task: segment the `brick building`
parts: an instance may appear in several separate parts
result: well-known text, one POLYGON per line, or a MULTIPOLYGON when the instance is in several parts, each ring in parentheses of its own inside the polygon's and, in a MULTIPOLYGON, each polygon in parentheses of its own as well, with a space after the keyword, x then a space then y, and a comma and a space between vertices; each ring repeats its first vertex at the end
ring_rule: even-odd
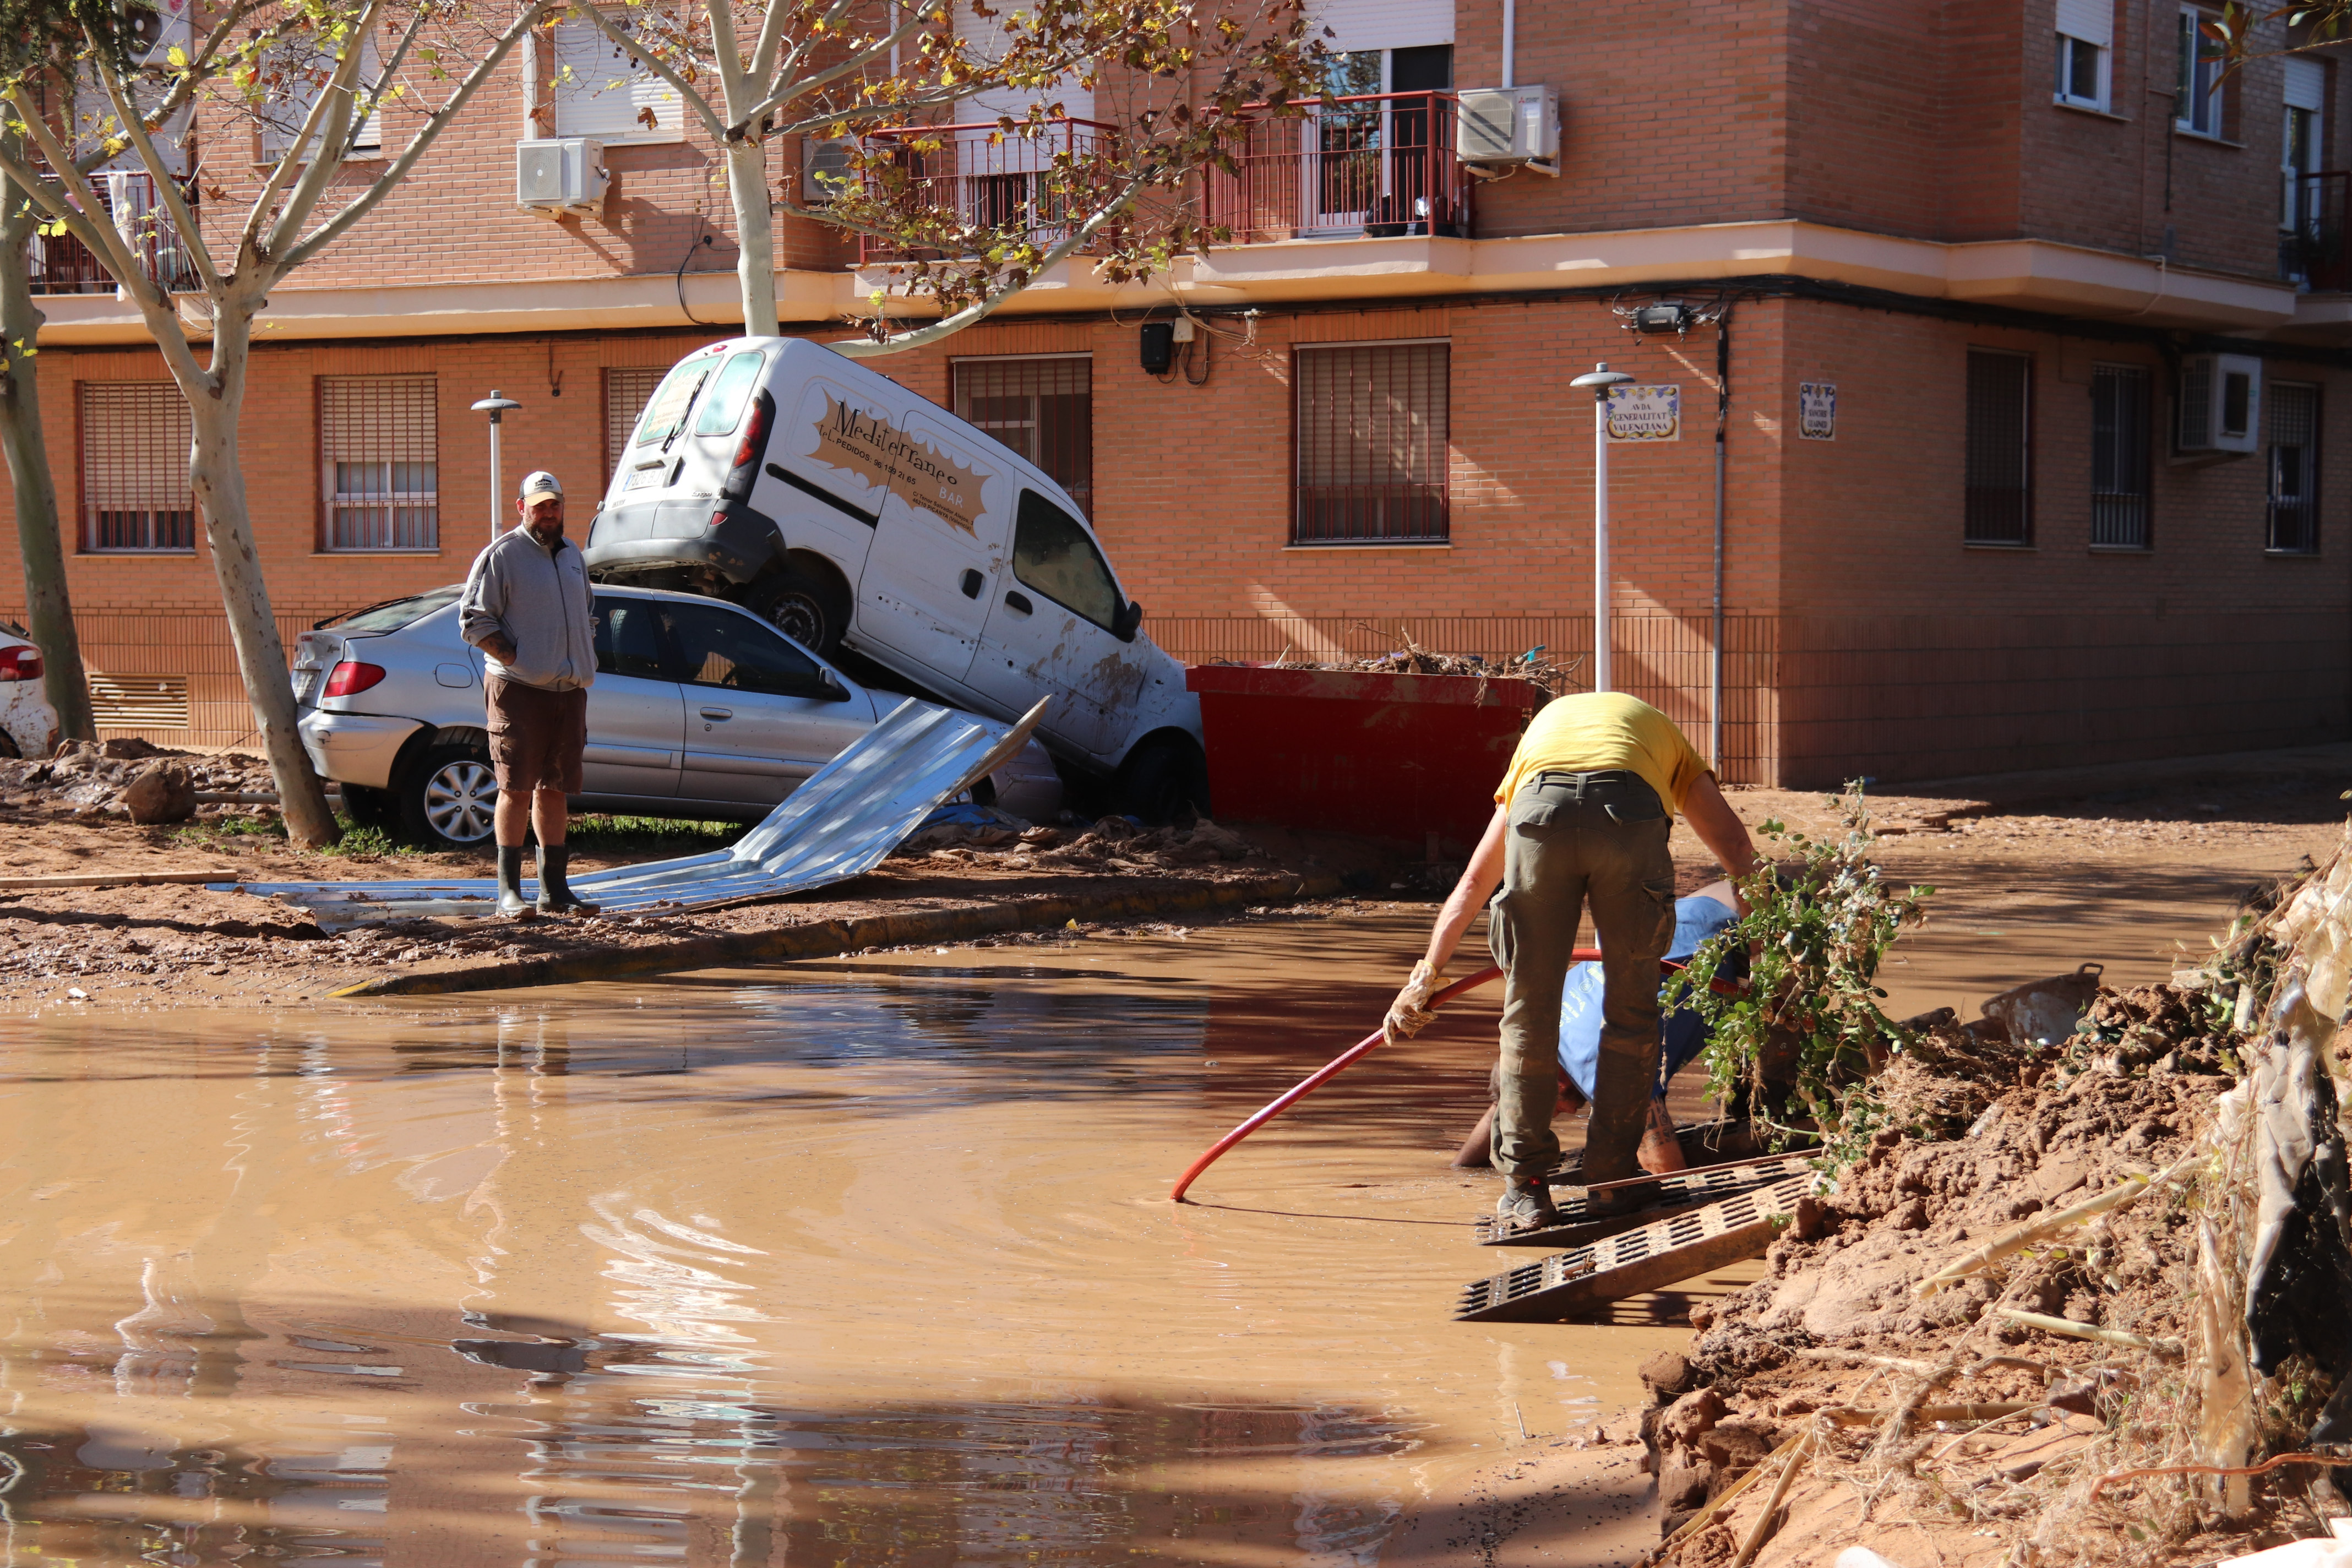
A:
MULTIPOLYGON (((1307 125, 1275 125, 1204 197, 1238 241, 1146 286, 1113 289, 1066 265, 980 327, 876 366, 1034 454, 1084 499, 1154 637, 1183 658, 1373 651, 1395 633, 1462 652, 1590 651, 1591 402, 1567 384, 1603 359, 1680 405, 1674 437, 1612 447, 1616 683, 1668 707, 1738 780, 1812 784, 1864 773, 1887 780, 2303 742, 2352 728, 2351 518, 2352 291, 2343 225, 2352 148, 2336 51, 2263 56, 2225 79, 2196 55, 2193 8, 2094 0, 1670 0, 1607 11, 1516 0, 1325 0, 1349 99, 1307 125), (1554 89, 1561 119, 1556 170, 1453 156, 1461 95, 1512 84, 1554 89), (1193 334, 1163 374, 1142 367, 1141 327, 1183 320, 1193 334), (1717 574, 1718 366, 1727 373, 1717 574), (1636 332, 1630 312, 1664 300, 1685 308, 1636 332)), ((507 475, 545 466, 589 493, 661 369, 737 320, 728 216, 710 149, 652 85, 592 96, 554 87, 561 32, 478 99, 402 194, 274 296, 261 323, 244 435, 257 532, 285 626, 458 576, 487 536, 487 433, 467 406, 495 387, 524 404, 505 427, 507 475), (514 142, 546 133, 602 136, 612 187, 596 211, 551 216, 516 205, 514 142)), ((130 305, 83 288, 61 247, 48 254, 40 371, 84 643, 110 724, 164 739, 232 741, 248 728, 175 447, 175 395, 130 305)), ((788 331, 824 338, 890 272, 818 224, 785 218, 774 258, 788 331)), ((984 201, 1002 174, 942 178, 941 199, 984 201)), ((806 149, 783 146, 775 178, 794 188, 806 149)))

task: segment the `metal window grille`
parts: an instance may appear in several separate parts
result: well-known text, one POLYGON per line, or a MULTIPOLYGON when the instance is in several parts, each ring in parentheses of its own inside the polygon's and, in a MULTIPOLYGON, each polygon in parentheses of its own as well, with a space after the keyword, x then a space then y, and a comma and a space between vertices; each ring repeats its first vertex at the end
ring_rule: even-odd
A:
POLYGON ((188 474, 193 428, 187 405, 174 383, 79 384, 79 484, 83 548, 92 552, 193 551, 196 518, 188 474))
POLYGON ((2149 547, 2149 374, 2143 367, 2100 365, 2094 367, 2091 390, 2093 413, 2091 542, 2092 545, 2144 549, 2149 547))
POLYGON ((1082 354, 990 359, 964 359, 952 362, 952 406, 956 414, 1035 464, 1066 490, 1087 517, 1092 515, 1091 356, 1082 354))
POLYGON ((437 551, 437 409, 436 376, 403 376, 320 377, 318 384, 326 549, 330 551, 437 551))
POLYGON ((604 373, 605 416, 605 477, 607 484, 622 464, 629 440, 643 412, 667 372, 661 368, 607 368, 604 373))
POLYGON ((1964 538, 1967 542, 2024 545, 2032 542, 2030 412, 2032 361, 2030 356, 1971 349, 1968 355, 1965 452, 1966 470, 1964 538))
POLYGON ((2263 388, 2268 476, 2266 549, 2287 553, 2315 553, 2318 548, 2318 488, 2319 387, 2311 384, 2273 382, 2263 388))
POLYGON ((1293 542, 1442 542, 1448 538, 1449 345, 1442 342, 1301 347, 1295 354, 1297 480, 1293 542))

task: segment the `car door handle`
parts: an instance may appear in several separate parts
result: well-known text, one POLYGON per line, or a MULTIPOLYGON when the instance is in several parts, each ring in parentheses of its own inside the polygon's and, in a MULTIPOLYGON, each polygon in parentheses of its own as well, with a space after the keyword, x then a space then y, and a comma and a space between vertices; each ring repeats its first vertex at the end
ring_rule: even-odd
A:
POLYGON ((722 721, 731 719, 732 715, 731 710, 713 707, 703 707, 699 710, 701 717, 707 720, 722 721))
POLYGON ((1017 592, 1008 592, 1004 597, 1003 604, 1010 609, 1021 614, 1027 615, 1033 613, 1034 607, 1030 600, 1024 595, 1017 592))

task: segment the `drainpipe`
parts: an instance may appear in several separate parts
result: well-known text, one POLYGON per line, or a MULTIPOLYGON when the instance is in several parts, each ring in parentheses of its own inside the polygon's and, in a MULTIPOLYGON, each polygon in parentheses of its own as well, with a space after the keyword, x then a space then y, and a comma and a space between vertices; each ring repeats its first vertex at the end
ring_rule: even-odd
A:
POLYGON ((1516 0, 1502 0, 1500 87, 1507 89, 1515 86, 1516 0))
POLYGON ((1730 390, 1730 307, 1727 301, 1717 320, 1717 369, 1718 381, 1717 416, 1714 441, 1713 623, 1710 686, 1710 766, 1721 771, 1723 755, 1723 687, 1725 658, 1726 493, 1727 442, 1730 390))

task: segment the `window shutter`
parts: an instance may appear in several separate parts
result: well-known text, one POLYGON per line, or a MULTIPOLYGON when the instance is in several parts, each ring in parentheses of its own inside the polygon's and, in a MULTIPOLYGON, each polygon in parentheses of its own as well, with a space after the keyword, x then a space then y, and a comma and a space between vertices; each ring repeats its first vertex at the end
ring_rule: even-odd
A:
POLYGON ((2323 107, 2326 83, 2325 66, 2318 61, 2300 58, 2288 58, 2284 63, 2284 103, 2288 107, 2318 112, 2323 107))
POLYGON ((1450 0, 1309 0, 1309 35, 1320 38, 1322 28, 1328 26, 1335 37, 1324 42, 1335 52, 1411 47, 1455 43, 1454 6, 1450 0))
POLYGON ((2113 0, 2056 0, 2056 31, 2104 48, 2112 47, 2113 30, 2113 0))
POLYGON ((554 56, 557 78, 552 92, 557 136, 592 138, 609 142, 631 140, 676 140, 683 132, 683 106, 675 89, 648 70, 632 68, 631 61, 612 41, 590 23, 562 23, 554 29, 554 56), (640 116, 646 110, 653 110, 656 125, 649 128, 640 116))

